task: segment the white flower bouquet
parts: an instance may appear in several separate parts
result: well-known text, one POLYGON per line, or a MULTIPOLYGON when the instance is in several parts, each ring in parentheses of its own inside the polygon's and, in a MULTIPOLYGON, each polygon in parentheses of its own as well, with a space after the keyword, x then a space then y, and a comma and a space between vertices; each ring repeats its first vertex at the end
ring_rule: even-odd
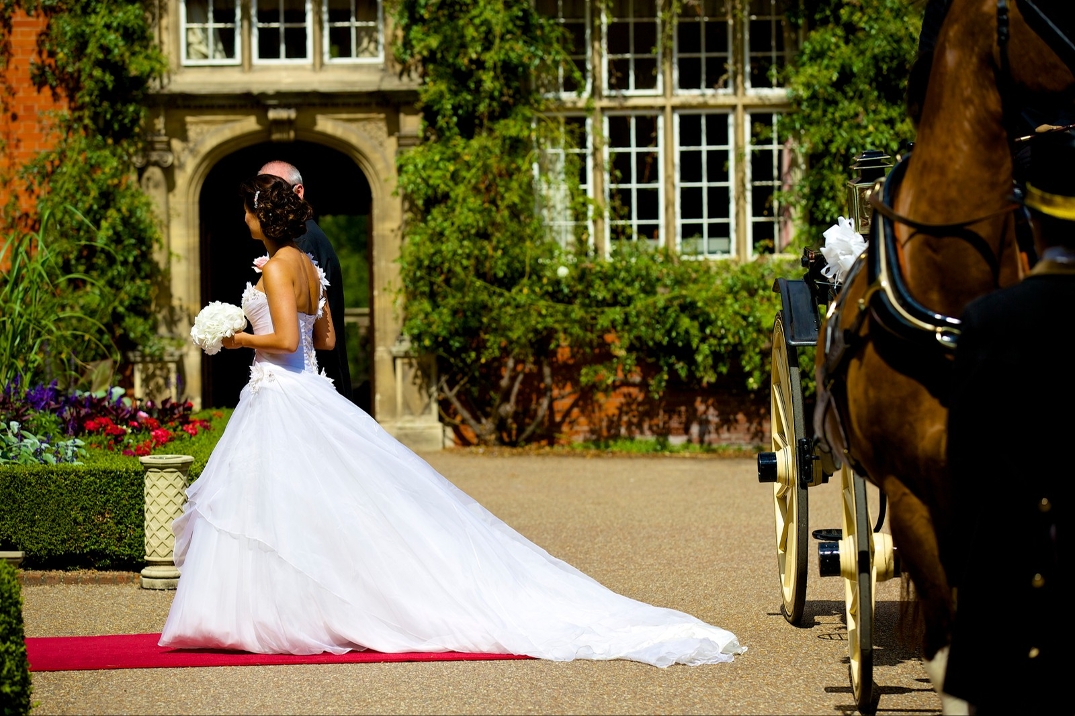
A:
POLYGON ((242 309, 235 305, 214 301, 201 310, 197 317, 191 330, 191 337, 195 345, 199 346, 207 355, 214 355, 220 351, 223 339, 243 330, 247 325, 247 319, 242 309))
POLYGON ((836 224, 824 232, 825 245, 820 249, 828 264, 822 271, 823 276, 834 279, 836 286, 841 283, 856 260, 866 250, 866 242, 854 229, 853 222, 841 216, 836 224))

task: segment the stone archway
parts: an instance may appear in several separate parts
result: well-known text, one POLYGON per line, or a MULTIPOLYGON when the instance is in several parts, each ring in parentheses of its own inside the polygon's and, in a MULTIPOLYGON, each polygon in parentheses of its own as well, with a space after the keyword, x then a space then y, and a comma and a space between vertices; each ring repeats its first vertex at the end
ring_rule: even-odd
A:
MULTIPOLYGON (((371 193, 366 177, 350 156, 321 144, 299 141, 288 143, 261 143, 244 147, 219 160, 207 175, 201 190, 199 203, 201 304, 217 301, 236 303, 247 282, 257 280, 249 265, 263 251, 260 243, 250 239, 235 188, 271 159, 292 162, 303 174, 307 200, 313 205, 316 219, 332 240, 342 263, 346 306, 357 320, 338 328, 343 339, 347 340, 355 402, 365 410, 371 411, 370 360, 372 353, 368 324, 370 275, 369 248, 371 193)), ((202 404, 215 407, 234 407, 248 374, 250 356, 243 352, 224 351, 215 356, 202 356, 202 404)))
POLYGON ((417 136, 418 119, 413 110, 362 107, 361 111, 347 112, 342 109, 312 106, 291 109, 252 107, 234 110, 190 107, 168 109, 159 123, 161 142, 166 142, 175 161, 169 162, 167 204, 160 209, 166 220, 172 309, 165 322, 166 331, 186 341, 179 370, 185 381, 185 394, 202 408, 201 353, 186 340, 194 316, 202 305, 201 192, 214 166, 224 158, 246 148, 271 141, 283 147, 295 141, 322 145, 348 156, 368 180, 372 218, 370 236, 371 258, 370 311, 372 343, 371 414, 391 433, 414 449, 439 449, 443 441, 433 386, 435 376, 432 362, 415 357, 400 339, 401 316, 396 301, 399 285, 398 259, 401 245, 402 199, 397 195, 395 157, 403 142, 412 142, 417 136))

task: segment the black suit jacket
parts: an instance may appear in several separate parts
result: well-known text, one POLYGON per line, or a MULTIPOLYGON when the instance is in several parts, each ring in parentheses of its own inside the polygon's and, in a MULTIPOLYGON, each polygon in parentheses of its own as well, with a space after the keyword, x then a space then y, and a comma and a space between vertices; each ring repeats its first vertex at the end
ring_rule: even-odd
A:
POLYGON ((327 237, 312 219, 306 222, 307 232, 296 240, 296 245, 303 251, 313 256, 319 267, 325 271, 329 284, 327 292, 336 338, 335 348, 330 351, 316 351, 318 363, 333 381, 337 391, 349 400, 352 396, 344 328, 344 312, 345 306, 340 263, 337 255, 327 237))
POLYGON ((1075 461, 1067 449, 1075 440, 1075 364, 1069 346, 1075 300, 1075 273, 1064 273, 1061 266, 1044 261, 1026 281, 976 300, 966 309, 955 361, 948 429, 948 454, 953 492, 951 518, 940 544, 949 580, 957 589, 957 607, 945 689, 984 710, 1052 711, 1069 699, 1066 673, 1071 665, 1072 616, 1063 592, 1072 567, 1071 514, 1075 461))

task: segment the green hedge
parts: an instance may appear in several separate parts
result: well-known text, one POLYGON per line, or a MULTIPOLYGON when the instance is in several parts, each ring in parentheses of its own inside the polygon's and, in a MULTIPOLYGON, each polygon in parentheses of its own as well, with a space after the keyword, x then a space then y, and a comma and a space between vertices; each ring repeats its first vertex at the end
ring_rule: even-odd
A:
POLYGON ((25 551, 24 566, 32 568, 92 568, 105 569, 134 568, 144 560, 144 472, 138 467, 55 465, 10 465, 0 469, 0 545, 25 551))
POLYGON ((31 706, 31 682, 25 646, 22 613, 22 598, 16 570, 6 562, 0 560, 0 715, 28 714, 31 706))
MULTIPOLYGON (((82 465, 0 465, 0 549, 16 549, 26 552, 23 567, 43 569, 140 569, 144 564, 144 472, 137 458, 101 450, 90 450, 82 465)), ((162 446, 153 454, 187 454, 196 458, 190 469, 190 480, 199 476, 224 429, 230 410, 222 418, 213 420, 213 431, 162 446)))

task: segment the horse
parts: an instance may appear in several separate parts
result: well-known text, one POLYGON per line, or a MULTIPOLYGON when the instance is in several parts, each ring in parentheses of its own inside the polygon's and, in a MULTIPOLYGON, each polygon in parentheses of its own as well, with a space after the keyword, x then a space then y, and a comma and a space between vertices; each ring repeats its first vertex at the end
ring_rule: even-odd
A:
POLYGON ((1042 31, 1041 8, 1057 13, 1062 0, 953 0, 938 39, 914 147, 870 200, 876 211, 867 259, 849 277, 820 332, 825 338, 816 358, 817 397, 813 423, 822 446, 879 487, 888 500, 892 535, 904 570, 912 582, 924 622, 921 649, 937 691, 942 692, 943 665, 955 607, 941 555, 952 501, 946 470, 946 377, 950 374, 961 312, 976 297, 1020 281, 1026 268, 1014 231, 1012 116, 1023 100, 1070 102, 1075 90, 1075 56, 1042 31))

